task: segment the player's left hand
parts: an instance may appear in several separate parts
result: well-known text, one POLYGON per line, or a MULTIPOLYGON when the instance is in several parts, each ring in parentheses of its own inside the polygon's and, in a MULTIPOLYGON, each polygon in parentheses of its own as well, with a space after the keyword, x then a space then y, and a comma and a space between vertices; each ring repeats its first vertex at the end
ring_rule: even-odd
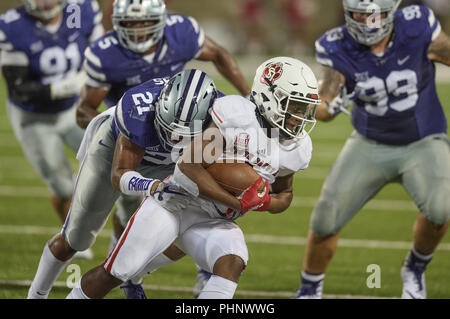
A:
POLYGON ((240 216, 241 216, 248 212, 248 211, 266 209, 270 203, 269 186, 268 181, 264 181, 265 187, 261 193, 258 192, 258 188, 263 181, 262 177, 260 177, 248 188, 241 194, 238 198, 241 203, 241 211, 240 216))
POLYGON ((333 116, 335 116, 341 112, 346 113, 344 114, 350 115, 350 111, 348 109, 351 105, 354 100, 359 96, 361 92, 360 89, 356 88, 351 94, 348 94, 346 87, 343 83, 340 88, 340 94, 334 98, 332 102, 325 101, 327 105, 328 109, 328 113, 333 116))
POLYGON ((84 71, 77 72, 71 71, 62 80, 57 82, 50 85, 50 89, 51 95, 52 100, 72 97, 80 94, 82 88, 85 83, 87 76, 84 71))

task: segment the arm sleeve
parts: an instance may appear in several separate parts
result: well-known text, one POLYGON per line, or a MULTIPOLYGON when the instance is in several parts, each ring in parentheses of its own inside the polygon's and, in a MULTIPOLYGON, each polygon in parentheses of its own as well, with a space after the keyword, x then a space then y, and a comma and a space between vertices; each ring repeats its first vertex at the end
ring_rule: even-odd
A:
POLYGON ((106 73, 103 69, 103 65, 101 60, 98 55, 95 54, 92 47, 88 47, 85 51, 84 56, 85 54, 85 59, 83 67, 88 77, 87 83, 91 85, 91 86, 103 88, 109 91, 111 85, 108 81, 106 73))

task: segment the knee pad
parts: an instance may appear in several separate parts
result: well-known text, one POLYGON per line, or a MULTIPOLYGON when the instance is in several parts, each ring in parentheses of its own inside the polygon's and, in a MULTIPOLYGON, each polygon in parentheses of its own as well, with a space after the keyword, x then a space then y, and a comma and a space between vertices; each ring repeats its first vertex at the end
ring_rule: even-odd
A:
POLYGON ((214 266, 218 259, 224 256, 229 255, 233 255, 237 256, 241 258, 244 264, 244 269, 247 264, 248 260, 248 250, 246 245, 244 236, 242 231, 237 225, 232 228, 215 228, 211 235, 207 237, 206 246, 206 259, 211 272, 214 268, 214 266))
POLYGON ((325 198, 320 198, 312 214, 311 219, 310 225, 311 229, 315 235, 322 236, 328 236, 333 235, 339 232, 344 225, 344 223, 339 223, 340 218, 339 217, 338 207, 333 200, 329 200, 325 198))
POLYGON ((83 251, 91 247, 94 243, 96 238, 95 235, 89 232, 84 231, 81 229, 74 228, 64 232, 63 233, 62 235, 67 242, 74 250, 79 251, 83 251))
POLYGON ((445 180, 444 182, 440 183, 436 183, 431 191, 430 191, 425 203, 425 207, 422 209, 422 213, 425 218, 438 225, 442 225, 446 223, 450 218, 450 181, 445 180))

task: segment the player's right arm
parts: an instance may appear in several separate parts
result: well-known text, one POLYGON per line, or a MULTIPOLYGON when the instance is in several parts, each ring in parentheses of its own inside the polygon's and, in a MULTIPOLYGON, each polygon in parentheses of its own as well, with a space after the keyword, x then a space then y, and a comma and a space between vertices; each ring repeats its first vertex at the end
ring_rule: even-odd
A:
POLYGON ((83 67, 87 75, 87 78, 82 88, 79 100, 78 99, 76 110, 76 120, 78 125, 83 128, 86 128, 89 123, 95 116, 99 114, 98 109, 100 105, 109 92, 111 86, 104 70, 104 63, 107 63, 108 58, 106 50, 111 47, 111 45, 102 49, 100 42, 105 42, 100 39, 85 50, 85 59, 83 67))
POLYGON ((340 88, 345 82, 345 78, 343 74, 336 70, 330 67, 324 66, 322 69, 322 79, 320 82, 319 92, 321 99, 321 104, 317 108, 315 117, 322 121, 329 121, 333 119, 337 114, 330 114, 330 105, 335 98, 339 97, 340 92, 340 88))
POLYGON ((241 204, 239 200, 221 187, 207 171, 207 167, 217 160, 222 153, 225 142, 224 138, 215 124, 212 122, 207 130, 208 134, 203 134, 195 138, 190 144, 187 149, 183 151, 183 155, 177 164, 176 170, 178 169, 182 174, 175 174, 176 181, 178 182, 187 190, 193 187, 195 191, 189 191, 192 193, 198 192, 199 195, 216 200, 228 206, 237 210, 241 210, 241 204), (189 186, 190 180, 196 185, 189 186), (215 144, 218 147, 210 147, 215 144), (183 179, 183 174, 187 179, 183 179), (200 151, 201 156, 198 156, 200 151))
POLYGON ((98 108, 106 96, 108 92, 106 89, 99 87, 95 87, 85 84, 81 91, 80 97, 77 104, 76 113, 76 120, 78 125, 83 128, 86 128, 91 120, 97 115, 99 115, 98 108))

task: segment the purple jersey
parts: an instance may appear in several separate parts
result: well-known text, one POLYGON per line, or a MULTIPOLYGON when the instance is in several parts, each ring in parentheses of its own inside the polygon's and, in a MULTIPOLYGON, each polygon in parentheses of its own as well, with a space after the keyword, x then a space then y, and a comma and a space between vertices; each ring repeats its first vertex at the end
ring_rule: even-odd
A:
MULTIPOLYGON (((24 7, 9 10, 0 17, 0 49, 14 53, 18 53, 25 57, 21 64, 29 67, 31 80, 36 81, 44 85, 51 84, 61 80, 68 72, 80 70, 82 66, 83 54, 88 45, 96 25, 101 23, 101 13, 97 1, 85 0, 70 0, 63 9, 63 17, 60 25, 54 33, 49 32, 33 17, 27 13, 24 7), (76 23, 74 15, 80 13, 79 24, 76 23)), ((69 108, 74 105, 78 96, 60 99, 44 104, 34 103, 22 104, 11 101, 26 111, 42 113, 55 113, 69 108)))
POLYGON ((204 40, 204 32, 193 18, 180 15, 169 15, 163 36, 154 54, 144 57, 122 46, 119 41, 117 33, 113 31, 106 34, 87 49, 85 54, 86 58, 85 68, 89 76, 88 84, 95 87, 102 87, 108 90, 105 102, 108 107, 115 105, 125 91, 132 87, 154 78, 170 77, 183 70, 186 63, 197 57, 201 50, 204 40))
POLYGON ((368 47, 358 44, 350 35, 346 26, 339 27, 326 32, 316 43, 316 58, 320 64, 331 67, 342 73, 346 79, 346 86, 349 93, 358 89, 362 92, 355 101, 352 114, 352 122, 356 130, 365 137, 385 144, 400 145, 411 143, 432 134, 446 132, 447 126, 445 116, 437 95, 435 83, 435 67, 432 61, 428 59, 427 54, 429 45, 440 33, 440 24, 428 7, 413 5, 397 11, 395 16, 393 33, 391 41, 383 55, 379 56, 372 54, 368 47))

